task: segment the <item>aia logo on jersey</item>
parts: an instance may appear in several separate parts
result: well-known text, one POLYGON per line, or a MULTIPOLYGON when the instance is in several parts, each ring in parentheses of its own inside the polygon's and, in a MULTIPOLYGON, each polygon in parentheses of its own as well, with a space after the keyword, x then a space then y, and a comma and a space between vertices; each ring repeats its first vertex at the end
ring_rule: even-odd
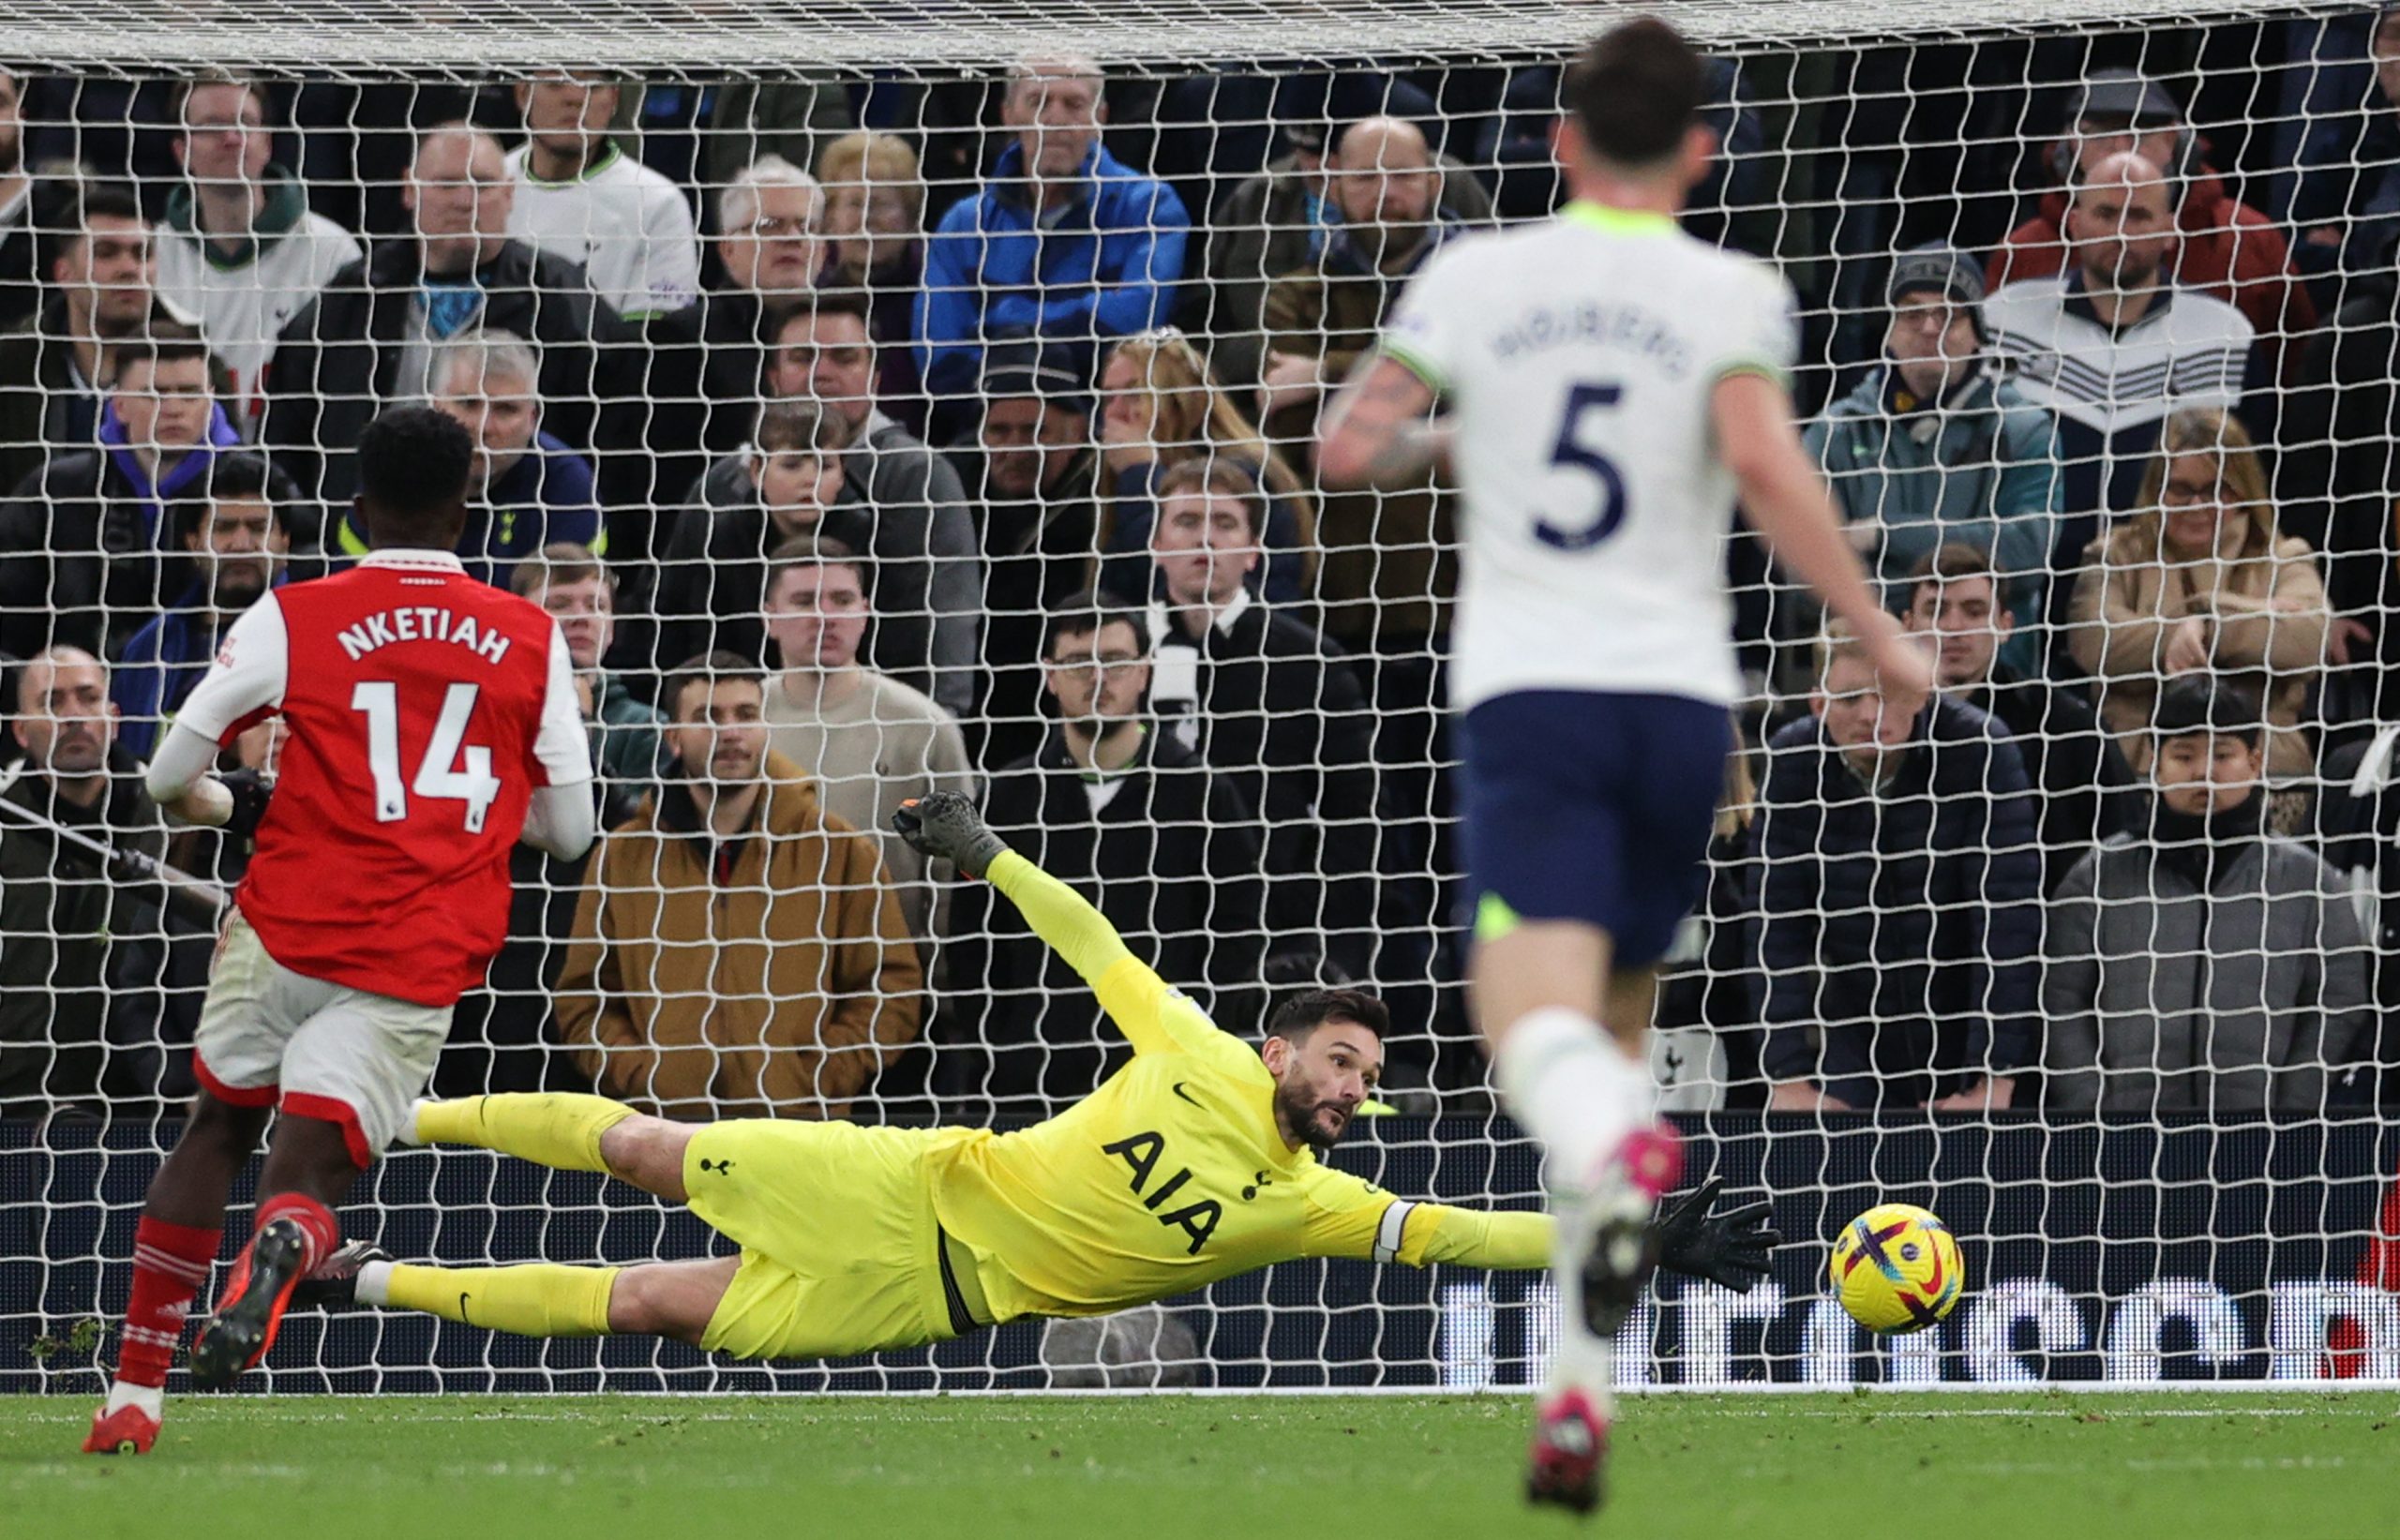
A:
MULTIPOLYGON (((1163 1206, 1178 1196, 1193 1176, 1191 1169, 1185 1166, 1146 1196, 1142 1207, 1156 1214, 1161 1225, 1181 1227, 1191 1238, 1186 1255, 1195 1257, 1222 1218, 1222 1205, 1212 1197, 1162 1211, 1163 1206)), ((1137 1195, 1144 1194, 1162 1156, 1165 1140, 1160 1132, 1146 1130, 1102 1145, 1102 1152, 1124 1159, 1132 1174, 1131 1190, 1137 1195)))

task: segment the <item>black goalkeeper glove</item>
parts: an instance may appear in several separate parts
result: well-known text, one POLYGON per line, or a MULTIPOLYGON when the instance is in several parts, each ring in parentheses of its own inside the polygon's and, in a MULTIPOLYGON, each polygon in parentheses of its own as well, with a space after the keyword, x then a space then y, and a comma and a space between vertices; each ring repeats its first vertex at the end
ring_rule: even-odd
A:
POLYGON ((1722 1177, 1714 1177, 1658 1216, 1654 1224, 1659 1244, 1659 1266, 1744 1293, 1770 1271, 1768 1254, 1783 1238, 1764 1222, 1772 1205, 1764 1199, 1713 1217, 1709 1212, 1723 1186, 1722 1177))
POLYGON ((218 778, 232 797, 232 811, 223 828, 228 834, 242 838, 253 838, 267 810, 275 785, 275 777, 263 771, 246 768, 226 772, 218 778))
POLYGON ((892 814, 892 827, 911 848, 927 857, 948 860, 966 876, 982 878, 992 862, 1009 847, 987 825, 970 800, 954 792, 938 792, 908 800, 892 814))

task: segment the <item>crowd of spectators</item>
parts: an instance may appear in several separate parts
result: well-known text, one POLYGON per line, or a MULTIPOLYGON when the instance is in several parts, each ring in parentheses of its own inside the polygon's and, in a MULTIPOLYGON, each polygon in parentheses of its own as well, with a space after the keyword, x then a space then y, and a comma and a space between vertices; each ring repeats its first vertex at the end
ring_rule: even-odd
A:
MULTIPOLYGON (((0 783, 0 1114, 160 1103, 188 1083, 176 1051, 207 928, 60 828, 231 884, 245 852, 162 822, 133 772, 248 604, 360 557, 351 446, 382 405, 429 400, 476 441, 466 567, 559 618, 592 731, 605 837, 586 862, 519 851, 512 941, 460 1014, 439 1089, 591 1086, 672 1117, 1038 1114, 1088 1091, 1123 1054, 1089 995, 986 887, 957 884, 889 835, 892 810, 937 788, 972 792, 1016 847, 1087 893, 1160 970, 1238 1030, 1281 984, 1371 980, 1399 1006, 1392 1098, 1428 1108, 1482 1086, 1459 1000, 1444 677, 1462 508, 1447 485, 1321 495, 1312 471, 1317 415, 1432 252, 1556 206, 1545 144, 1556 70, 1355 68, 1162 81, 1043 57, 989 82, 681 83, 686 132, 646 132, 668 94, 562 69, 481 90, 204 77, 128 84, 0 75, 0 635, 10 730, 0 783)), ((2252 108, 2229 113, 2204 32, 2030 45, 2005 90, 1943 46, 1720 62, 1712 121, 1727 149, 1687 224, 1780 264, 1804 295, 1806 440, 1887 602, 1937 654, 1938 694, 1900 700, 1745 539, 1728 546, 1751 682, 1710 886, 1661 1009, 1722 1039, 1720 1102, 1788 1110, 2314 1113, 2400 1094, 2399 882, 2394 508, 2400 506, 2400 6, 2375 16, 2250 26, 2252 108), (1940 197, 1903 154, 1928 100, 1955 100, 1972 150, 1940 197)), ((227 747, 227 764, 271 769, 278 739, 262 726, 227 747)))

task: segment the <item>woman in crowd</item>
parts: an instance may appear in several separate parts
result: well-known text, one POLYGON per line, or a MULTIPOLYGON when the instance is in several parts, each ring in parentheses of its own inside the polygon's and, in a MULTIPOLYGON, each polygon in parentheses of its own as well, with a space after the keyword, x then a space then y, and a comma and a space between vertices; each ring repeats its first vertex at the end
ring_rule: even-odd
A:
POLYGON ((1150 597, 1149 539, 1156 510, 1152 489, 1178 464, 1204 456, 1231 459, 1259 482, 1268 498, 1265 557, 1253 579, 1262 596, 1274 603, 1299 603, 1312 592, 1316 561, 1314 506, 1298 476, 1217 381, 1206 357, 1180 330, 1162 328, 1128 337, 1111 351, 1101 376, 1100 443, 1102 456, 1099 587, 1134 603, 1150 597))
MULTIPOLYGON (((2306 698, 2324 664, 2331 616, 2315 553, 2303 539, 2279 534, 2263 469, 2249 434, 2237 418, 2215 409, 2183 409, 2163 424, 2160 452, 2146 475, 2138 512, 2088 548, 2076 586, 2070 643, 2076 661, 2097 678, 2102 722, 2116 734, 2137 772, 2147 773, 2152 748, 2150 728, 2157 696, 2166 684, 2183 676, 2210 677, 2233 683, 2262 703, 2271 728, 2267 769, 2272 780, 2287 783, 2310 774, 2314 754, 2299 727, 2306 698)), ((2300 793, 2289 792, 2274 815, 2278 830, 2289 829, 2300 793)))
POLYGON ((922 280, 924 188, 916 154, 907 140, 892 133, 862 131, 838 137, 820 153, 815 173, 823 190, 821 220, 829 256, 818 287, 864 291, 870 304, 870 335, 877 345, 878 406, 913 433, 922 434, 925 411, 912 343, 912 308, 922 280))

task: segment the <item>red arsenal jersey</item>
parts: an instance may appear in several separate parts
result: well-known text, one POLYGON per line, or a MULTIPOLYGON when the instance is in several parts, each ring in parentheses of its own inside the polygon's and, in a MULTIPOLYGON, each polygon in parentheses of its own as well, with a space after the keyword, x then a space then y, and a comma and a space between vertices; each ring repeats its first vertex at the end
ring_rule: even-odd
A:
POLYGON ((177 713, 176 722, 224 744, 251 724, 279 712, 289 727, 276 789, 235 902, 271 956, 285 968, 317 979, 420 1004, 447 1006, 479 982, 505 936, 511 895, 509 862, 535 786, 589 781, 592 773, 566 649, 553 620, 531 602, 470 577, 448 553, 378 551, 349 572, 273 591, 234 623, 210 672, 177 713))

